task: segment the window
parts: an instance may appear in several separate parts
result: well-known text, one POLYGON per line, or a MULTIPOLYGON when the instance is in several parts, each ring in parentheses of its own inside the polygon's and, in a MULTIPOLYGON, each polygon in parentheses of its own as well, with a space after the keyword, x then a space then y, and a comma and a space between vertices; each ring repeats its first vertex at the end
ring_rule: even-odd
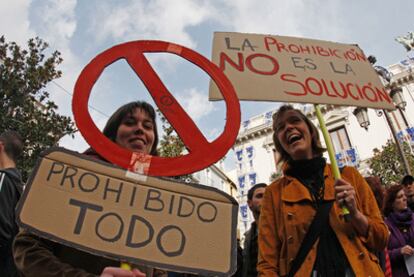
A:
POLYGON ((340 127, 329 131, 331 137, 332 143, 336 153, 341 152, 339 151, 347 150, 351 148, 351 144, 349 138, 349 137, 345 128, 345 125, 340 127))
POLYGON ((236 152, 237 159, 240 163, 242 161, 243 157, 243 150, 241 149, 237 151, 236 152))
POLYGON ((254 155, 254 150, 253 146, 248 146, 246 149, 247 158, 250 160, 253 159, 254 155))
POLYGON ((250 185, 252 186, 256 184, 256 173, 250 173, 249 176, 250 185))
POLYGON ((244 204, 240 206, 240 212, 242 220, 243 221, 248 221, 248 205, 246 204, 244 204))
POLYGON ((239 183, 239 187, 242 189, 246 188, 245 187, 245 176, 239 176, 238 179, 239 183))

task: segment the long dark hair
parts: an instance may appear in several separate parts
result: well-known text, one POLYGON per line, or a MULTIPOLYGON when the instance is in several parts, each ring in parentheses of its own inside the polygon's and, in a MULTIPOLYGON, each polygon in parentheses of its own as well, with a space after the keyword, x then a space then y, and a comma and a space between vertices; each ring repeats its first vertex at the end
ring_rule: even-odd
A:
POLYGON ((312 141, 312 149, 313 153, 319 156, 322 156, 322 153, 327 150, 322 147, 318 131, 315 125, 299 110, 294 108, 290 105, 282 105, 279 109, 273 116, 273 140, 276 150, 280 155, 278 159, 277 163, 281 163, 287 161, 291 159, 290 155, 284 150, 277 137, 276 127, 277 127, 278 120, 285 112, 290 111, 296 111, 303 120, 304 120, 308 127, 311 135, 312 141))
POLYGON ((384 216, 388 216, 393 210, 393 204, 397 196, 398 192, 399 192, 404 189, 402 185, 394 185, 390 187, 386 190, 383 208, 383 212, 384 216))
POLYGON ((154 142, 150 152, 151 155, 156 156, 158 155, 157 149, 158 141, 158 136, 156 120, 156 113, 153 107, 149 103, 142 101, 135 101, 126 104, 117 109, 111 116, 107 122, 103 130, 103 134, 107 137, 114 142, 116 141, 117 132, 120 125, 121 125, 124 118, 134 113, 136 109, 140 109, 144 111, 151 119, 154 127, 154 142))

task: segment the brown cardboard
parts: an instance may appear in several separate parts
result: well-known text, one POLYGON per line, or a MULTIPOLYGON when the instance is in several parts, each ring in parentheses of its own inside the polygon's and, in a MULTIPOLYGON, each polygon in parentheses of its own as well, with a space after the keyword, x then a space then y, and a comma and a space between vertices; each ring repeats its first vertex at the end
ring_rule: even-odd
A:
MULTIPOLYGON (((363 52, 357 45, 345 44, 309 39, 281 36, 235 33, 215 32, 213 42, 212 61, 223 70, 232 83, 240 100, 274 101, 357 106, 375 108, 394 109, 394 105, 375 71, 366 58, 363 52)), ((214 82, 210 81, 210 100, 223 99, 214 82)))
POLYGON ((225 193, 213 188, 200 185, 180 183, 165 179, 143 176, 137 179, 123 169, 62 148, 53 148, 43 153, 30 179, 18 208, 18 221, 20 226, 43 237, 99 255, 135 264, 144 264, 173 271, 189 272, 203 275, 226 276, 234 272, 236 265, 236 231, 238 206, 236 201, 225 193))

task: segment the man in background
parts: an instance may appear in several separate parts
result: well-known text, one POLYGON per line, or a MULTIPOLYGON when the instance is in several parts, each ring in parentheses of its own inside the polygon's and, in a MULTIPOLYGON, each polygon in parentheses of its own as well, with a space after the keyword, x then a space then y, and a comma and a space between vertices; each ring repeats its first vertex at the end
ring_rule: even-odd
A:
POLYGON ((414 211, 414 180, 413 176, 409 175, 407 175, 403 177, 401 181, 401 185, 403 185, 405 194, 407 198, 407 204, 409 208, 413 211, 414 211))
POLYGON ((17 160, 22 153, 23 145, 20 135, 13 131, 6 131, 0 135, 0 276, 18 276, 17 270, 14 263, 12 252, 12 243, 14 238, 18 231, 15 214, 15 208, 22 192, 23 186, 20 173, 16 168, 16 164, 17 160))
POLYGON ((248 200, 247 202, 250 209, 252 213, 254 218, 254 222, 252 222, 251 227, 245 234, 244 248, 243 253, 243 277, 256 277, 258 273, 256 269, 258 257, 258 222, 260 215, 260 211, 263 197, 265 190, 266 184, 262 183, 258 183, 249 189, 247 196, 248 200))

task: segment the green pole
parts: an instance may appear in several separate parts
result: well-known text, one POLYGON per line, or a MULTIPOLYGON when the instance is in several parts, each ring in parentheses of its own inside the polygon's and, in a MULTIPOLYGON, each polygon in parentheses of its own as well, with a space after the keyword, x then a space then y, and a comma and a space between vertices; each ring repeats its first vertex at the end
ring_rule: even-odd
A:
MULTIPOLYGON (((335 155, 330 136, 325 124, 324 119, 319 106, 318 104, 314 104, 314 106, 321 130, 326 144, 329 156, 332 172, 333 170, 335 180, 341 178, 340 172, 336 161, 335 155)), ((342 208, 342 212, 344 216, 345 220, 346 220, 350 213, 348 209, 344 206, 342 208)))

